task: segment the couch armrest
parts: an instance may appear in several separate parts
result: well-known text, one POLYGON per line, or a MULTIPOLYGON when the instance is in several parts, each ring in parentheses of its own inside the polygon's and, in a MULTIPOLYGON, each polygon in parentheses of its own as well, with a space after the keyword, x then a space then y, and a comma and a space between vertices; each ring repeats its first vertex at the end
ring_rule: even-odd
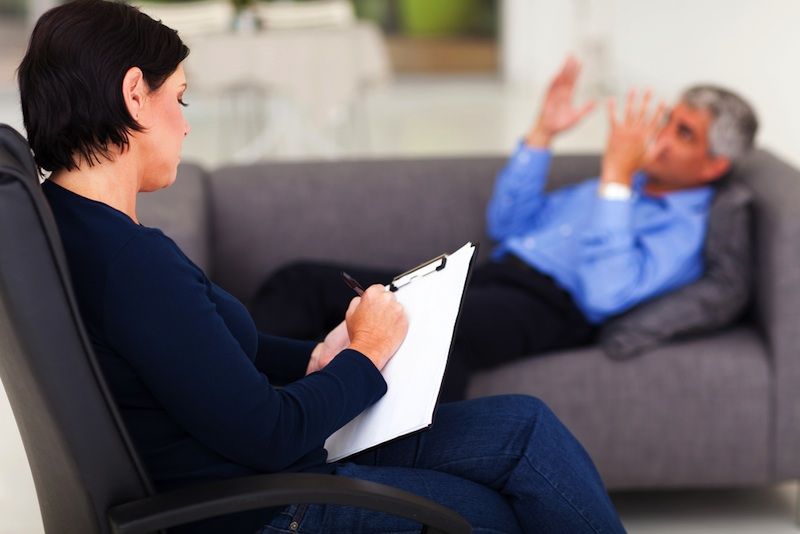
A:
POLYGON ((774 407, 775 479, 797 478, 800 473, 800 370, 800 263, 800 171, 764 150, 757 150, 738 166, 731 178, 747 184, 754 193, 755 227, 754 231, 756 254, 754 316, 770 347, 774 385, 773 399, 774 407))

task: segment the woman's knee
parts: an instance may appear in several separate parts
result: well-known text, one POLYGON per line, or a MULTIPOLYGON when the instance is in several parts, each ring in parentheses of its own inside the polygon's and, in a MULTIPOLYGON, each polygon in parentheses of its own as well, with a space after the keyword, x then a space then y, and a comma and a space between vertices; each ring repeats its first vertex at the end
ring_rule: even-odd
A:
POLYGON ((507 413, 530 417, 537 419, 544 417, 554 417, 553 413, 544 401, 537 397, 523 394, 511 394, 497 397, 504 405, 503 410, 507 413))
MULTIPOLYGON (((484 421, 496 431, 501 427, 507 427, 509 431, 515 434, 519 432, 523 427, 532 429, 538 425, 552 425, 558 421, 555 415, 545 402, 536 397, 522 394, 506 394, 463 401, 464 405, 461 407, 472 421, 484 421)), ((463 403, 454 403, 455 407, 463 403)))

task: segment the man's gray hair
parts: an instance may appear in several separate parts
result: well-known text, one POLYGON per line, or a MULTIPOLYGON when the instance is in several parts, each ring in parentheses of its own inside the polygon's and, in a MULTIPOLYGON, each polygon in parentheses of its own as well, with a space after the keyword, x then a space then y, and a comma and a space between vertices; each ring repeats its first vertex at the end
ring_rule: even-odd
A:
POLYGON ((753 109, 743 98, 732 92, 716 86, 706 85, 692 86, 681 95, 681 101, 694 108, 706 109, 712 114, 712 121, 709 131, 709 145, 711 154, 726 157, 733 161, 740 157, 752 148, 756 132, 758 128, 758 120, 753 109))

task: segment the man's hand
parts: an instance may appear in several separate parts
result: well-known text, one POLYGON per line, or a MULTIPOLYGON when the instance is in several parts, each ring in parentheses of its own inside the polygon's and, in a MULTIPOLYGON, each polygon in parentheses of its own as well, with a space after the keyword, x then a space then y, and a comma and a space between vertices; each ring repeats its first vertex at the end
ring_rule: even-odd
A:
POLYGON ((397 350, 407 334, 408 326, 408 321, 401 304, 397 300, 395 294, 388 291, 381 285, 373 285, 368 288, 361 297, 357 297, 352 300, 346 314, 346 322, 348 334, 351 341, 349 347, 360 352, 370 359, 380 371, 397 350))
POLYGON ((651 96, 651 90, 645 90, 641 103, 636 107, 637 90, 631 89, 628 93, 624 115, 622 120, 617 120, 615 99, 611 98, 608 102, 608 110, 610 122, 610 133, 602 165, 601 183, 618 183, 630 186, 634 173, 642 167, 645 162, 648 145, 654 140, 662 125, 662 121, 666 107, 661 101, 651 115, 649 108, 651 96))
POLYGON ((572 127, 593 110, 595 105, 594 101, 589 101, 579 108, 575 107, 573 101, 574 90, 580 70, 580 64, 573 56, 569 56, 565 61, 561 69, 550 84, 538 119, 527 135, 525 142, 529 147, 548 148, 554 136, 572 127))
POLYGON ((306 375, 321 370, 337 355, 349 345, 350 339, 348 334, 346 322, 342 321, 339 325, 330 332, 321 343, 318 344, 312 352, 307 368, 306 375))

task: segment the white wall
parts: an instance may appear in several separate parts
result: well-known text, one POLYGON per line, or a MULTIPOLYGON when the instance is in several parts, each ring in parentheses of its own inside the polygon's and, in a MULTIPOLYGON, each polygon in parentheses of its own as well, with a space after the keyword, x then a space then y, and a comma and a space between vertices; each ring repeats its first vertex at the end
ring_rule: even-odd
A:
POLYGON ((501 4, 501 64, 507 80, 515 82, 536 82, 550 76, 558 66, 563 56, 573 48, 574 37, 573 32, 573 7, 570 1, 552 0, 504 0, 501 4))
POLYGON ((673 0, 669 1, 639 0, 566 0, 555 2, 543 0, 505 0, 503 19, 503 53, 505 78, 513 82, 540 84, 543 76, 553 71, 565 49, 586 50, 586 10, 590 11, 591 31, 606 41, 607 49, 604 82, 619 94, 630 85, 652 86, 659 95, 671 100, 686 86, 698 82, 710 82, 730 87, 749 99, 757 109, 762 123, 758 143, 800 166, 800 86, 800 3, 796 0, 673 0), (531 30, 546 28, 543 32, 531 30))
POLYGON ((27 20, 29 28, 32 29, 39 17, 46 11, 60 3, 56 0, 28 0, 27 11, 27 20))

